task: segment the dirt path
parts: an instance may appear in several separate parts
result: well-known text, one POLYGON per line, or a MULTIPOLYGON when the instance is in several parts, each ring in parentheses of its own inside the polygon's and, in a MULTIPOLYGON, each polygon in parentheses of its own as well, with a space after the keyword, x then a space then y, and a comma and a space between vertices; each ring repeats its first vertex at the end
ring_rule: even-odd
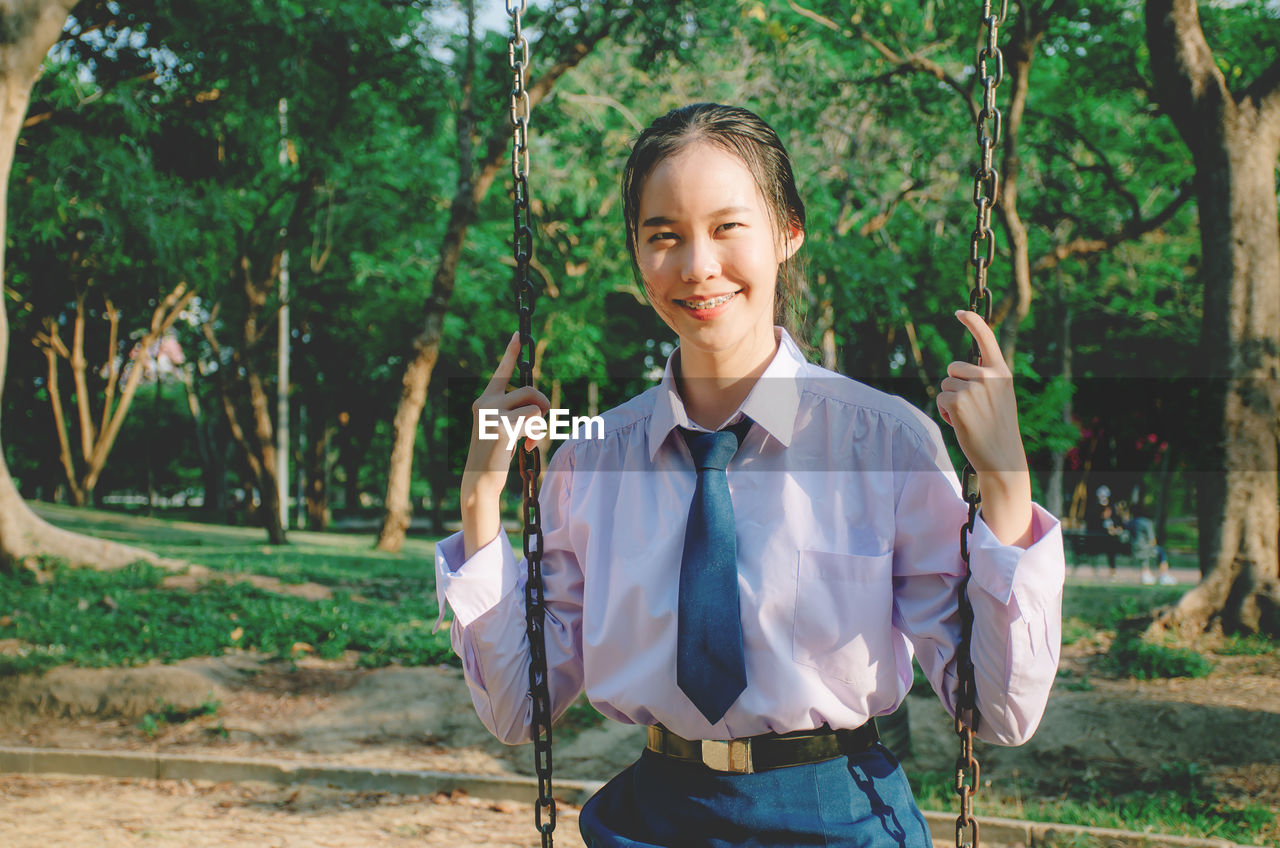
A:
MULTIPOLYGON (((260 848, 364 848, 371 846, 436 846, 490 848, 540 845, 540 840, 531 823, 531 812, 522 805, 460 797, 399 796, 381 793, 346 793, 310 787, 283 788, 252 784, 63 778, 51 779, 0 774, 0 844, 13 848, 134 848, 138 846, 174 846, 178 848, 225 848, 232 845, 260 848)), ((562 809, 555 843, 570 848, 584 848, 577 831, 576 809, 562 809)))
MULTIPOLYGON (((297 665, 246 654, 133 669, 55 669, 42 677, 6 679, 0 693, 0 745, 261 757, 311 763, 490 774, 529 774, 531 750, 502 746, 479 725, 460 671, 450 668, 358 669, 353 656, 332 663, 303 658, 297 665), (216 712, 171 724, 159 718, 164 703, 172 716, 216 703, 216 712)), ((150 845, 216 846, 537 845, 529 807, 463 798, 430 798, 256 785, 0 776, 0 845, 14 847, 150 845)), ((982 748, 983 780, 1047 795, 1063 794, 1087 780, 1122 786, 1159 784, 1170 767, 1191 766, 1212 779, 1222 798, 1280 807, 1280 660, 1273 656, 1220 657, 1210 678, 1149 681, 1113 680, 1096 675, 1096 646, 1076 645, 1065 650, 1062 676, 1033 741, 1018 749, 982 748)), ((560 778, 603 781, 630 763, 644 745, 642 728, 582 722, 557 730, 555 767, 560 778)), ((935 697, 909 698, 914 756, 905 762, 909 770, 950 771, 955 758, 955 736, 935 697)), ((556 844, 580 846, 574 810, 565 809, 556 844)), ((1267 838, 1280 845, 1280 826, 1267 838)))

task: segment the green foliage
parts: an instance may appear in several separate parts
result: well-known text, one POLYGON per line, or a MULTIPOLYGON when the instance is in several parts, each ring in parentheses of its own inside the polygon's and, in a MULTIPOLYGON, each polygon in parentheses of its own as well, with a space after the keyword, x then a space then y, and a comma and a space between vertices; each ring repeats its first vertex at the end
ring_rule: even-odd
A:
POLYGON ((1204 677, 1212 671, 1213 663, 1199 653, 1175 645, 1157 644, 1144 640, 1142 632, 1153 609, 1175 603, 1188 587, 1096 585, 1071 584, 1063 596, 1063 644, 1069 645, 1084 639, 1105 639, 1114 633, 1108 652, 1102 659, 1100 668, 1110 674, 1142 680, 1173 677, 1204 677))
POLYGON ((1090 638, 1096 632, 1094 628, 1079 618, 1072 616, 1063 619, 1061 641, 1064 646, 1070 646, 1083 639, 1090 638))
POLYGON ((1260 633, 1245 636, 1235 635, 1228 637, 1224 644, 1216 648, 1216 653, 1225 656, 1261 656, 1280 651, 1280 642, 1264 634, 1260 633))
MULTIPOLYGON (((433 592, 424 591, 420 581, 410 578, 397 593, 383 586, 383 596, 394 595, 394 601, 356 601, 348 591, 335 592, 334 598, 317 602, 265 591, 244 583, 208 582, 196 592, 163 589, 160 584, 167 572, 142 563, 110 573, 54 567, 49 582, 39 584, 29 572, 0 576, 0 609, 7 611, 0 636, 43 647, 41 654, 31 654, 20 663, 8 663, 7 674, 50 663, 29 658, 48 655, 79 666, 98 667, 141 664, 153 660, 174 661, 188 657, 217 655, 229 650, 253 650, 288 658, 307 645, 323 658, 336 658, 349 649, 360 653, 360 664, 371 667, 392 664, 430 664, 453 661, 446 635, 429 633, 436 614, 433 592)), ((359 575, 349 570, 346 578, 353 587, 361 586, 359 575)), ((252 571, 252 555, 245 554, 238 566, 252 571)))
POLYGON ((556 739, 562 741, 575 738, 584 731, 600 726, 609 721, 593 707, 584 694, 573 702, 555 724, 556 739))
POLYGON ((215 699, 211 693, 206 700, 194 708, 182 709, 166 702, 161 704, 156 710, 146 713, 139 722, 139 727, 150 739, 155 736, 163 725, 181 724, 199 717, 216 715, 221 707, 221 702, 215 699))
POLYGON ((67 662, 66 649, 61 644, 50 646, 23 646, 14 653, 0 654, 0 677, 27 674, 42 674, 50 669, 67 662))
POLYGON ((1168 605, 1176 601, 1188 590, 1189 586, 1094 585, 1073 583, 1066 590, 1063 600, 1063 612, 1064 622, 1075 622, 1081 628, 1092 628, 1096 630, 1114 629, 1126 619, 1149 613, 1155 608, 1168 605))
MULTIPOLYGON (((1219 792, 1199 765, 1177 761, 1164 764, 1150 774, 1137 774, 1113 769, 1104 775, 1091 772, 1069 787, 1070 797, 1058 797, 1057 787, 1031 785, 1027 793, 1018 778, 982 787, 983 813, 989 815, 1081 826, 1116 828, 1160 834, 1218 838, 1245 844, 1257 844, 1265 830, 1274 823, 1274 814, 1262 805, 1231 801, 1219 792)), ((923 809, 957 811, 953 773, 921 771, 907 773, 918 803, 923 809)))
MULTIPOLYGON (((8 284, 14 345, 3 399, 7 458, 27 495, 50 494, 60 477, 43 357, 27 341, 48 319, 66 327, 76 294, 86 295, 92 407, 102 401, 102 365, 127 351, 158 293, 185 279, 201 296, 177 331, 192 361, 207 451, 195 450, 183 387, 174 381, 128 420, 99 491, 141 490, 148 459, 163 491, 208 488, 247 477, 221 418, 220 376, 244 376, 230 360, 243 319, 242 262, 261 275, 281 248, 291 255, 295 434, 305 411, 307 444, 328 436, 335 501, 355 510, 381 496, 399 382, 432 287, 458 174, 457 116, 462 98, 464 41, 453 6, 418 2, 214 3, 148 0, 127 5, 80 3, 35 90, 31 113, 49 116, 24 130, 12 181, 8 284), (106 298, 122 310, 123 338, 107 351, 106 298), (280 166, 280 100, 288 102, 287 134, 295 163, 280 166), (216 356, 197 325, 208 320, 223 352, 216 356)), ((579 411, 594 383, 603 409, 647 387, 673 341, 646 303, 624 251, 616 180, 632 137, 663 110, 698 99, 740 103, 766 116, 789 146, 808 213, 806 289, 800 293, 810 343, 830 332, 837 370, 902 395, 935 414, 926 392, 968 345, 950 313, 965 301, 975 159, 970 103, 979 91, 972 67, 976 20, 960 6, 899 0, 852 11, 843 3, 754 0, 700 6, 594 2, 529 11, 535 74, 565 47, 607 25, 612 33, 534 109, 532 156, 541 382, 559 381, 565 405, 579 411), (901 67, 885 50, 928 59, 955 84, 901 67)), ((1201 294, 1195 209, 1187 202, 1157 231, 1100 253, 1040 266, 1056 247, 1106 237, 1175 203, 1192 170, 1176 132, 1151 101, 1141 7, 1111 0, 1053 5, 1030 67, 1026 119, 1018 133, 1019 213, 1028 230, 1033 300, 1020 330, 1015 368, 1023 434, 1034 469, 1073 444, 1095 472, 1154 469, 1160 460, 1145 438, 1168 444, 1175 473, 1197 441, 1190 416, 1169 413, 1195 401, 1195 385, 1170 381, 1194 372, 1201 294), (1074 380, 1059 376, 1069 351, 1074 380), (1069 400, 1078 424, 1061 419, 1069 400)), ((511 209, 501 173, 468 234, 416 457, 415 498, 439 501, 455 490, 466 441, 451 393, 488 376, 514 321, 510 300, 511 209)), ((1272 3, 1251 1, 1202 8, 1203 23, 1232 90, 1258 75, 1280 20, 1272 3)), ((505 143, 509 81, 504 35, 488 33, 479 44, 475 165, 492 155, 489 138, 505 143)), ((1009 287, 1009 239, 997 223, 999 254, 990 282, 999 301, 1009 287)), ((239 353, 268 374, 276 340, 268 332, 239 353)), ((1015 1, 1002 36, 1007 44, 1029 18, 1015 1)), ((271 316, 282 300, 272 292, 262 314, 271 316)), ((64 407, 76 408, 64 375, 64 407)))
POLYGON ((1065 688, 1070 691, 1090 691, 1094 688, 1087 675, 1082 675, 1077 678, 1071 669, 1067 668, 1060 668, 1057 676, 1058 680, 1062 681, 1065 688))
POLYGON ((1201 654, 1186 648, 1151 642, 1135 629, 1121 628, 1102 662, 1102 668, 1112 674, 1143 680, 1180 677, 1198 678, 1207 676, 1213 670, 1213 663, 1201 654))
POLYGON ((932 687, 919 664, 918 660, 913 657, 912 668, 913 678, 910 693, 915 694, 932 695, 932 687))

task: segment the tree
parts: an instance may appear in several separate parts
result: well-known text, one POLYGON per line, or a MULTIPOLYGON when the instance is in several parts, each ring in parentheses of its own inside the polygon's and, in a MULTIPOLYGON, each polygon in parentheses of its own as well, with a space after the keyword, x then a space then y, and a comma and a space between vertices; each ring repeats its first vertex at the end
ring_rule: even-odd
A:
POLYGON ((1205 37, 1196 0, 1146 0, 1146 23, 1152 70, 1161 106, 1177 128, 1195 162, 1195 194, 1200 216, 1204 305, 1200 344, 1209 402, 1204 404, 1206 444, 1198 496, 1199 545, 1202 579, 1159 623, 1195 634, 1217 620, 1227 630, 1280 634, 1280 558, 1278 554, 1277 467, 1280 355, 1280 233, 1277 228, 1276 166, 1280 150, 1280 59, 1274 58, 1275 37, 1248 35, 1268 65, 1250 81, 1245 81, 1241 66, 1217 56, 1205 37))
MULTIPOLYGON (((411 342, 394 423, 394 442, 389 463, 385 513, 377 543, 378 549, 395 553, 402 546, 409 523, 409 496, 414 441, 433 372, 438 361, 444 328, 457 280, 458 265, 469 228, 476 221, 478 210, 497 176, 510 159, 509 146, 512 132, 505 108, 500 111, 501 120, 479 125, 474 132, 481 137, 478 163, 464 160, 459 169, 459 178, 445 233, 440 246, 438 265, 427 302, 422 306, 422 325, 411 342)), ((601 43, 624 32, 639 20, 656 32, 652 43, 662 44, 663 23, 680 19, 682 2, 663 10, 643 9, 640 3, 557 4, 543 13, 544 35, 531 48, 545 70, 531 75, 527 90, 531 109, 548 96, 560 78, 579 63, 601 43)), ((459 134, 467 136, 467 144, 459 144, 459 156, 470 155, 470 135, 460 123, 459 134)))
MULTIPOLYGON (((199 242, 206 255, 190 278, 199 295, 194 311, 203 317, 204 342, 198 348, 217 395, 211 408, 219 410, 239 451, 246 487, 257 491, 264 502, 257 514, 274 543, 286 541, 277 503, 274 363, 277 311, 285 306, 279 275, 287 250, 295 277, 289 305, 300 320, 288 342, 294 349, 340 325, 349 327, 372 310, 351 310, 352 253, 383 254, 392 233, 421 244, 436 225, 387 181, 395 166, 419 172, 422 137, 430 138, 431 114, 417 102, 436 104, 429 12, 436 7, 420 0, 397 0, 372 7, 360 0, 328 0, 311 4, 245 3, 237 5, 140 0, 120 5, 87 0, 75 9, 76 24, 65 46, 71 81, 82 66, 119 76, 116 66, 146 72, 145 106, 159 129, 149 134, 157 169, 179 182, 205 211, 203 220, 180 230, 191 254, 199 242), (377 217, 385 242, 352 239, 351 223, 377 217), (392 209, 366 207, 396 192, 392 209), (290 165, 277 163, 282 142, 290 165), (282 126, 281 105, 287 101, 287 128, 282 126)), ((342 411, 325 404, 325 389, 317 389, 307 421, 323 435, 342 411)), ((297 372, 288 391, 300 411, 308 385, 321 386, 325 374, 297 372)), ((302 362, 303 368, 325 364, 321 355, 302 362)), ((387 300, 378 293, 365 293, 365 300, 387 300)))
MULTIPOLYGON (((157 69, 131 50, 115 49, 111 21, 91 23, 97 13, 109 11, 84 2, 74 9, 37 82, 10 176, 11 228, 14 232, 6 259, 12 349, 8 364, 5 420, 9 423, 9 462, 25 493, 45 491, 55 482, 46 471, 62 470, 72 503, 94 502, 96 489, 118 484, 132 473, 127 463, 153 468, 153 455, 128 457, 134 429, 155 429, 155 404, 145 423, 137 421, 135 401, 145 370, 132 364, 148 362, 162 337, 173 353, 190 341, 186 321, 176 321, 192 304, 216 255, 210 233, 217 209, 201 201, 200 188, 170 166, 175 158, 169 143, 170 112, 191 107, 159 82, 157 69), (33 416, 29 401, 47 404, 33 416), (71 380, 58 379, 69 366, 71 380)), ((210 490, 215 498, 219 487, 210 479, 210 490)))
POLYGON ((63 339, 56 319, 46 319, 43 330, 34 338, 47 359, 49 396, 59 443, 61 460, 74 505, 92 503, 93 493, 146 371, 145 364, 159 359, 155 354, 177 318, 193 299, 195 293, 180 282, 153 311, 149 327, 133 346, 127 365, 118 354, 119 312, 108 298, 105 310, 110 329, 104 366, 108 373, 101 414, 95 421, 88 384, 88 358, 85 351, 86 294, 77 294, 70 345, 63 339), (82 463, 77 463, 73 454, 58 382, 59 358, 70 363, 74 383, 82 463))
MULTIPOLYGON (((38 77, 47 52, 57 40, 73 4, 70 0, 0 0, 0 282, 3 281, 4 238, 7 207, 8 184, 18 137, 27 112, 32 88, 38 77)), ((19 494, 10 475, 0 442, 0 568, 23 564, 40 555, 61 557, 75 564, 88 564, 100 567, 120 567, 142 559, 157 561, 153 555, 130 547, 70 533, 51 526, 32 513, 19 494)), ((0 310, 0 387, 2 391, 8 356, 9 330, 7 310, 0 310)))

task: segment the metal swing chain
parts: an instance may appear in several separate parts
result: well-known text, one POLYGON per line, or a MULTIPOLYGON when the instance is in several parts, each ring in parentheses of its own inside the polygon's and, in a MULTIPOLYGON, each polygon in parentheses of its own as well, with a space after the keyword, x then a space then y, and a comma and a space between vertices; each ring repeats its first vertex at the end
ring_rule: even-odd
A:
MULTIPOLYGON (((543 541, 539 505, 540 448, 526 450, 522 441, 519 451, 519 469, 522 480, 523 550, 527 563, 526 602, 526 623, 530 654, 529 677, 534 751, 538 790, 534 820, 544 848, 551 848, 556 821, 556 806, 552 791, 552 733, 545 644, 545 610, 541 560, 543 541)), ((527 6, 526 0, 504 0, 513 26, 507 52, 513 81, 510 96, 510 119, 513 131, 511 173, 513 178, 514 260, 514 289, 519 324, 520 352, 519 367, 521 386, 533 386, 533 354, 532 319, 536 294, 529 274, 533 245, 533 231, 530 220, 530 196, 528 184, 530 99, 526 86, 529 63, 529 44, 522 31, 522 18, 527 6)))
MULTIPOLYGON (((977 117, 977 139, 980 150, 980 164, 975 172, 973 198, 978 220, 971 236, 969 263, 975 268, 974 282, 969 295, 969 310, 979 313, 989 325, 992 311, 992 295, 986 285, 988 271, 995 258, 995 240, 991 225, 991 212, 998 200, 999 176, 993 165, 994 151, 1001 138, 1001 114, 995 103, 995 93, 1004 76, 1004 60, 997 44, 998 28, 1004 23, 1007 13, 1007 0, 1000 0, 999 15, 992 13, 992 0, 983 0, 981 22, 986 31, 986 43, 979 51, 976 65, 978 77, 983 86, 983 103, 977 117)), ((979 824, 972 814, 972 799, 980 784, 980 768, 973 749, 974 734, 980 718, 977 707, 975 673, 971 652, 974 612, 968 596, 970 541, 981 499, 976 472, 967 461, 963 471, 962 488, 968 507, 968 517, 960 532, 960 546, 965 575, 959 588, 959 610, 961 621, 961 638, 957 653, 958 696, 955 729, 961 743, 961 752, 956 761, 955 791, 959 797, 960 810, 956 820, 955 841, 957 848, 977 848, 979 841, 979 824)), ((979 362, 978 346, 975 339, 970 348, 970 362, 979 362)))

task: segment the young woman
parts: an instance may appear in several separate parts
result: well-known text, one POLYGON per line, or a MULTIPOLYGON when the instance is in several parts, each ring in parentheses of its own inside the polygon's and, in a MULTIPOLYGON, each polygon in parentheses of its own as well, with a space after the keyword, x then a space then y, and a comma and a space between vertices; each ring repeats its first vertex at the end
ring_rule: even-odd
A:
MULTIPOLYGON (((605 414, 604 437, 565 442, 551 459, 542 489, 547 655, 553 714, 558 715, 584 690, 604 716, 650 727, 647 749, 583 808, 579 824, 588 846, 929 846, 929 835, 896 759, 876 738, 872 717, 894 711, 911 687, 913 652, 945 706, 955 712, 960 528, 967 511, 936 424, 904 401, 808 363, 776 319, 793 283, 790 266, 805 237, 805 215, 786 152, 772 129, 748 110, 697 103, 666 114, 639 136, 622 177, 627 245, 654 309, 680 338, 660 384, 605 414)), ((980 478, 984 501, 971 544, 971 597, 976 620, 972 642, 982 739, 1018 745, 1035 731, 1057 669, 1064 560, 1056 519, 1032 504, 1011 379, 992 333, 976 314, 956 314, 979 343, 983 364, 951 363, 936 402, 980 478)), ((507 744, 530 740, 522 566, 499 527, 499 499, 512 457, 505 440, 480 440, 475 428, 462 486, 463 531, 437 546, 438 591, 455 613, 451 634, 483 723, 507 744)), ((475 408, 512 418, 548 413, 548 399, 531 387, 507 391, 519 345, 515 337, 475 408)))

